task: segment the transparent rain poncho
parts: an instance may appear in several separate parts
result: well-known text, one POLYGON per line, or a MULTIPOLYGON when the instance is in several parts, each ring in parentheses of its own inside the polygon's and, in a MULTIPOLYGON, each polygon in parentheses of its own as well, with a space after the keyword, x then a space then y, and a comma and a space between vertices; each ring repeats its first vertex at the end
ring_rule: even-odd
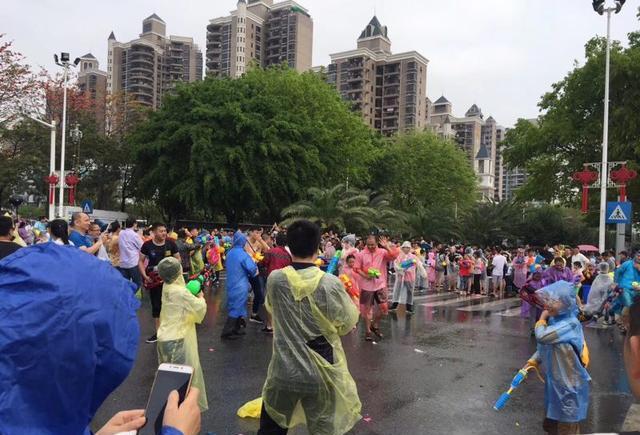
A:
POLYGON ((358 321, 358 311, 338 278, 325 273, 314 267, 297 270, 290 266, 273 272, 267 282, 266 308, 273 316, 274 339, 273 352, 262 394, 265 409, 271 418, 281 427, 290 428, 305 422, 311 434, 336 435, 346 433, 360 418, 361 405, 355 383, 349 372, 340 337, 350 332, 358 321))
POLYGON ((547 323, 541 321, 536 324, 535 333, 538 344, 536 353, 529 359, 541 364, 545 371, 545 406, 547 418, 563 422, 578 422, 584 420, 587 415, 590 388, 589 383, 591 379, 586 370, 589 359, 588 349, 584 340, 582 327, 576 316, 577 310, 575 290, 573 284, 565 281, 560 281, 540 289, 536 293, 546 306, 553 305, 559 307, 558 315, 549 318, 547 323))
POLYGON ((194 295, 187 289, 182 273, 182 267, 179 260, 170 257, 161 261, 158 266, 159 273, 165 282, 162 289, 162 309, 160 315, 160 326, 157 333, 158 340, 157 345, 159 363, 171 363, 192 366, 194 370, 192 385, 200 390, 199 405, 202 411, 208 409, 205 384, 199 359, 197 338, 195 324, 201 322, 206 314, 207 306, 205 300, 194 295))
POLYGON ((608 273, 608 264, 605 262, 599 264, 599 273, 594 280, 591 286, 586 305, 584 306, 583 310, 588 313, 594 313, 598 311, 607 297, 610 288, 614 283, 612 275, 608 273))

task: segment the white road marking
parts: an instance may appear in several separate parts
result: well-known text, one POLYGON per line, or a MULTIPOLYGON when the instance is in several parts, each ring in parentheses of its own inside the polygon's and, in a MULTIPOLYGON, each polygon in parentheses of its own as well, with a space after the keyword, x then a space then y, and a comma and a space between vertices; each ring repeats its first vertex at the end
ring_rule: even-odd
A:
POLYGON ((457 310, 462 311, 484 311, 493 308, 497 307, 501 307, 501 309, 507 308, 507 307, 520 304, 520 299, 510 298, 511 299, 500 300, 496 300, 476 305, 458 308, 457 310))
POLYGON ((478 295, 474 295, 470 297, 460 297, 455 299, 443 301, 439 301, 420 304, 422 306, 438 307, 458 304, 465 303, 475 300, 484 299, 488 299, 488 296, 478 295))
POLYGON ((622 428, 622 432, 628 432, 637 431, 640 426, 640 404, 631 404, 631 405, 628 411, 622 428))

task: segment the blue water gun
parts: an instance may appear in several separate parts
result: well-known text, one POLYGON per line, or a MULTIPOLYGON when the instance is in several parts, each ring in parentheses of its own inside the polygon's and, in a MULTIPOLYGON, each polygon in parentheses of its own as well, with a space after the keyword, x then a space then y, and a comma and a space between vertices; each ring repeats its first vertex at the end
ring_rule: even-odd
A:
POLYGON ((337 250, 330 262, 327 268, 326 272, 330 274, 335 274, 337 270, 338 264, 339 261, 342 255, 342 250, 337 250))
POLYGON ((414 259, 406 259, 408 260, 403 261, 400 263, 400 267, 404 270, 406 270, 416 265, 416 260, 414 259))
POLYGON ((510 388, 500 396, 492 408, 497 411, 501 410, 506 404, 511 397, 513 391, 519 387, 522 382, 526 379, 530 370, 535 370, 540 380, 544 382, 541 377, 538 371, 536 366, 532 365, 528 365, 518 371, 511 382, 510 388))

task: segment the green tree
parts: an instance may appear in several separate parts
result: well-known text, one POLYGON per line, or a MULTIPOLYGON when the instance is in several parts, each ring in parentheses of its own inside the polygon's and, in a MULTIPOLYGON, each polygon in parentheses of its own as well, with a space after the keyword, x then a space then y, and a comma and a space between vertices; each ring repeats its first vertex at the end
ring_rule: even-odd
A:
POLYGON ((445 239, 456 235, 455 216, 472 206, 477 198, 476 187, 476 177, 466 154, 453 142, 441 139, 429 132, 415 132, 398 135, 382 143, 378 163, 373 169, 373 188, 389 196, 392 206, 409 214, 410 236, 436 236, 445 239))
POLYGON ((187 211, 205 210, 208 215, 223 214, 230 223, 258 219, 271 222, 277 220, 283 208, 302 197, 309 186, 333 186, 347 180, 354 186, 362 186, 369 180, 368 165, 375 157, 371 132, 358 115, 351 112, 334 89, 312 73, 301 74, 283 67, 264 69, 254 68, 238 79, 222 78, 208 78, 201 82, 179 85, 172 94, 166 97, 160 110, 154 112, 133 137, 137 165, 136 174, 139 196, 156 199, 165 212, 173 218, 186 215, 187 211))
POLYGON ((284 219, 283 224, 288 225, 296 219, 302 218, 310 220, 318 224, 323 230, 346 231, 364 234, 374 229, 392 229, 403 228, 404 214, 390 207, 388 199, 383 195, 374 195, 370 191, 351 188, 347 189, 344 184, 339 184, 329 188, 309 188, 307 192, 307 198, 299 201, 285 208, 281 214, 284 219))
POLYGON ((517 231, 518 225, 522 211, 512 203, 508 202, 492 203, 494 202, 487 202, 485 203, 478 203, 466 213, 462 220, 462 228, 463 240, 473 244, 484 246, 499 245, 508 240, 514 242, 517 236, 517 231))
MULTIPOLYGON (((600 162, 603 121, 603 113, 605 58, 606 41, 602 38, 593 38, 585 45, 585 61, 583 65, 577 65, 563 79, 552 85, 552 89, 541 98, 539 106, 543 113, 534 123, 522 119, 506 134, 504 158, 508 166, 526 168, 529 178, 517 194, 520 200, 559 201, 563 204, 577 206, 579 187, 571 178, 571 174, 583 168, 583 162, 600 162)), ((625 48, 618 42, 613 42, 611 54, 611 79, 609 149, 609 161, 627 160, 631 168, 638 169, 640 150, 640 83, 637 79, 640 75, 640 32, 629 34, 629 46, 625 48)), ((636 203, 640 198, 640 185, 637 181, 632 183, 628 193, 630 200, 636 203)), ((591 219, 597 220, 599 198, 594 191, 590 201, 592 208, 591 219)), ((611 188, 608 193, 612 201, 615 194, 611 188)))

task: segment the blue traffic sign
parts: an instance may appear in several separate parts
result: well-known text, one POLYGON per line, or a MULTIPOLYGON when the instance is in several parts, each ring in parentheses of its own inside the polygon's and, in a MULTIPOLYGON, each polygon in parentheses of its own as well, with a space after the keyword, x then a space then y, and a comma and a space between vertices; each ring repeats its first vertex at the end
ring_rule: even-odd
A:
POLYGON ((84 199, 81 205, 82 212, 88 214, 92 214, 94 210, 93 206, 93 202, 89 199, 84 199))
POLYGON ((631 202, 607 202, 606 213, 606 223, 611 224, 630 224, 632 216, 632 206, 631 202))

